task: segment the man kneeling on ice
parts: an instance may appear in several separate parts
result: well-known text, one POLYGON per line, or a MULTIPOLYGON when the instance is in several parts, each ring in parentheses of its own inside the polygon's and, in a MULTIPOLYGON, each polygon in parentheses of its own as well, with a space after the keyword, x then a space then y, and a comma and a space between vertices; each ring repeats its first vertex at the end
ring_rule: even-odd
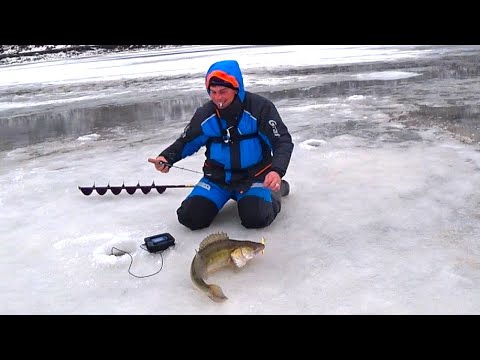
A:
POLYGON ((270 225, 282 208, 280 198, 289 194, 289 184, 282 178, 286 173, 294 147, 291 136, 273 102, 259 95, 244 90, 243 76, 237 61, 227 60, 214 63, 207 72, 205 85, 211 100, 199 107, 179 138, 156 158, 147 159, 162 173, 167 173, 176 162, 197 152, 202 146, 206 147, 206 158, 203 168, 204 175, 182 203, 177 212, 179 222, 192 230, 208 227, 227 201, 231 199, 237 201, 238 211, 243 226, 247 228, 261 228, 270 225))

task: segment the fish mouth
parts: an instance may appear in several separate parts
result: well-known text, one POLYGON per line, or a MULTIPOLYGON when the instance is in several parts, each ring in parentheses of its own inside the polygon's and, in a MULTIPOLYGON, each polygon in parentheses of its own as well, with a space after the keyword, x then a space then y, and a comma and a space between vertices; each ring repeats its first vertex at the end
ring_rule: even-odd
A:
POLYGON ((261 244, 263 245, 258 247, 254 250, 254 254, 257 254, 264 251, 265 247, 265 245, 261 244))
POLYGON ((262 235, 261 241, 261 245, 262 249, 261 248, 262 256, 265 252, 265 239, 262 235))

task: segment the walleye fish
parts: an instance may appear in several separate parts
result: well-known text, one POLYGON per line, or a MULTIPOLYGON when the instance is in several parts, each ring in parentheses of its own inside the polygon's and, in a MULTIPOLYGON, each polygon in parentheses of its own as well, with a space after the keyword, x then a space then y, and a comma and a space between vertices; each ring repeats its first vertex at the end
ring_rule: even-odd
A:
POLYGON ((238 240, 230 239, 226 233, 221 232, 209 235, 200 243, 199 248, 191 264, 190 274, 191 279, 195 286, 207 295, 211 299, 216 302, 221 302, 227 299, 222 290, 218 285, 205 283, 204 279, 212 272, 224 267, 231 266, 242 267, 257 254, 264 251, 265 245, 263 236, 261 243, 250 241, 238 240))

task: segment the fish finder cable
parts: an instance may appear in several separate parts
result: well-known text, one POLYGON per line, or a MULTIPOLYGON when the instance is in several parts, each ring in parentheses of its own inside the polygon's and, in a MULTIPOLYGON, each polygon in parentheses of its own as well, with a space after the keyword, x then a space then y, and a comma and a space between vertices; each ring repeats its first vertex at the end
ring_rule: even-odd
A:
MULTIPOLYGON (((153 276, 157 274, 162 270, 164 261, 163 260, 162 251, 158 252, 159 253, 162 260, 160 269, 157 271, 151 274, 145 275, 136 275, 131 272, 131 267, 133 263, 133 259, 132 255, 128 252, 117 248, 116 247, 112 247, 111 251, 111 255, 114 255, 113 252, 114 249, 118 251, 122 252, 130 256, 131 261, 129 266, 128 269, 129 274, 137 278, 145 278, 153 276)), ((143 250, 148 251, 146 248, 141 245, 142 246, 140 246, 143 250)))

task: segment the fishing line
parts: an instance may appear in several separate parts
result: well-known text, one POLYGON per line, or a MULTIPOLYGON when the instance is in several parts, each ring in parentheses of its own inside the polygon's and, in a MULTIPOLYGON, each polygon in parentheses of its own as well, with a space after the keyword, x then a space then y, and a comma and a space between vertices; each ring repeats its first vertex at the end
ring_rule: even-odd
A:
POLYGON ((203 173, 198 171, 182 167, 180 167, 164 162, 160 161, 159 163, 168 167, 171 167, 179 169, 196 173, 200 174, 204 174, 203 173))
MULTIPOLYGON (((132 255, 128 252, 117 248, 116 247, 112 247, 111 251, 111 255, 115 255, 113 254, 113 250, 116 249, 116 250, 124 253, 129 255, 131 259, 130 264, 128 270, 129 274, 137 278, 146 278, 157 274, 162 270, 164 261, 163 260, 162 251, 156 253, 159 253, 162 260, 162 263, 160 269, 154 273, 148 275, 144 275, 142 276, 133 274, 130 270, 133 263, 133 259, 132 255)), ((146 251, 148 251, 142 244, 140 247, 141 248, 146 251)))

